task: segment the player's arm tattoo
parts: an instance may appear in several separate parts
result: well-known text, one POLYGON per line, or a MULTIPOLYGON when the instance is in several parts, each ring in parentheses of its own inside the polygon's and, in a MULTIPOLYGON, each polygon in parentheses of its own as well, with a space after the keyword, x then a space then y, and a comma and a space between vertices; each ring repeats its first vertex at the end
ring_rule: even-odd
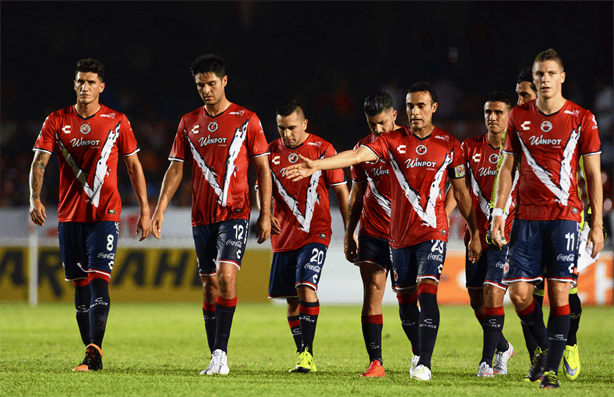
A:
POLYGON ((30 200, 40 200, 40 195, 42 188, 45 170, 51 154, 41 151, 37 151, 31 166, 29 179, 30 185, 30 200))

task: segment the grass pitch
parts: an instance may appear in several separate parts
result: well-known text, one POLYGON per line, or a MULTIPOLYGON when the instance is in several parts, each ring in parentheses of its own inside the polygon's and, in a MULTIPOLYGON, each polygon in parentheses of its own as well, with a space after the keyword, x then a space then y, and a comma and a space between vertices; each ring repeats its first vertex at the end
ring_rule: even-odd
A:
POLYGON ((578 336, 582 368, 579 378, 572 382, 566 380, 560 370, 561 387, 557 390, 540 390, 538 384, 529 384, 519 381, 528 371, 529 360, 517 314, 508 306, 504 333, 516 349, 516 355, 508 362, 509 375, 492 378, 476 378, 482 347, 481 329, 468 306, 441 307, 441 324, 433 358, 433 379, 429 382, 411 381, 408 372, 411 359, 410 346, 401 328, 396 306, 384 306, 383 358, 386 371, 386 378, 361 378, 357 376, 369 366, 360 326, 360 306, 321 306, 314 349, 318 373, 291 374, 287 371, 296 364, 297 356, 285 316, 285 306, 270 304, 238 304, 229 345, 229 363, 231 371, 228 376, 202 376, 198 373, 207 366, 209 358, 200 304, 144 304, 112 303, 103 349, 104 370, 98 372, 74 373, 70 369, 80 363, 84 354, 75 319, 74 307, 69 304, 42 304, 34 309, 24 304, 5 304, 0 307, 0 395, 5 396, 410 396, 529 396, 545 393, 578 397, 614 395, 614 317, 612 308, 584 307, 578 336))

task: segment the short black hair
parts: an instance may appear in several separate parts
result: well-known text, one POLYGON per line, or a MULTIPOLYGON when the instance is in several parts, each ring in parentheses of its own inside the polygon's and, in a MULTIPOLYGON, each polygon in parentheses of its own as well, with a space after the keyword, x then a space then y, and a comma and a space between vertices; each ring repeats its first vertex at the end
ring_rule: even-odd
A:
POLYGON ((436 91, 432 88, 431 84, 427 82, 418 82, 411 85, 407 92, 407 94, 418 92, 425 92, 423 91, 429 92, 430 95, 432 99, 433 104, 434 103, 438 102, 438 99, 436 91))
POLYGON ((529 82, 530 84, 530 88, 534 91, 532 92, 537 93, 537 89, 533 81, 532 73, 532 69, 530 67, 526 67, 521 70, 521 71, 517 77, 517 84, 519 84, 522 82, 529 82))
POLYGON ((276 114, 279 116, 285 117, 289 116, 296 111, 299 116, 305 119, 305 114, 303 109, 301 105, 297 101, 293 100, 287 100, 280 105, 277 110, 276 114))
POLYGON ((393 108, 393 102, 392 98, 390 94, 386 92, 380 91, 371 94, 365 98, 364 103, 364 111, 366 115, 372 117, 377 115, 389 109, 393 108))
POLYGON ((501 102, 505 103, 509 110, 512 106, 512 100, 510 96, 506 93, 501 91, 494 91, 487 96, 486 102, 501 102))
POLYGON ((193 60, 191 64, 190 69, 192 76, 194 77, 198 74, 202 74, 213 73, 221 79, 226 75, 225 70, 225 63, 223 58, 215 54, 205 54, 207 55, 202 55, 193 60))
POLYGON ((80 72, 89 72, 97 74, 101 82, 104 81, 105 73, 105 69, 104 65, 100 62, 94 59, 90 58, 86 58, 78 61, 76 66, 75 77, 80 72))

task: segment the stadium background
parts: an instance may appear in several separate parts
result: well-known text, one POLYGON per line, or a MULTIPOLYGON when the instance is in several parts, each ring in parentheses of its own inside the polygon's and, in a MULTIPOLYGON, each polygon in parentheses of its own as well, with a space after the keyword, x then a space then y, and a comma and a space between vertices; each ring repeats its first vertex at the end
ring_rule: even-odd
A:
MULTIPOLYGON (((612 60, 612 2, 138 2, 1 2, 1 82, 0 301, 28 300, 28 243, 37 240, 41 301, 72 301, 71 287, 64 282, 57 244, 57 161, 51 161, 46 173, 43 201, 47 206, 49 217, 45 228, 34 228, 28 221, 28 171, 32 156, 32 147, 44 119, 52 111, 75 103, 71 84, 77 59, 93 56, 107 66, 106 87, 100 101, 128 115, 140 145, 140 158, 145 170, 150 204, 155 206, 172 141, 180 116, 203 104, 195 91, 188 63, 198 55, 213 52, 225 57, 229 78, 227 97, 258 113, 270 142, 276 138, 275 109, 282 101, 293 97, 303 104, 310 122, 310 131, 332 142, 338 151, 349 149, 368 131, 362 112, 362 100, 371 92, 383 89, 393 94, 401 125, 407 122, 402 104, 405 91, 413 81, 431 81, 440 96, 440 105, 433 122, 462 140, 485 132, 481 109, 487 93, 501 89, 514 97, 515 78, 522 67, 529 66, 537 52, 552 47, 564 57, 567 75, 563 96, 593 111, 597 117, 602 141, 606 225, 612 225, 612 171, 614 166, 612 60)), ((140 243, 133 237, 135 218, 134 197, 124 166, 120 164, 119 181, 124 203, 120 247, 111 285, 114 301, 157 301, 200 300, 189 222, 190 184, 187 176, 173 201, 174 208, 167 213, 163 240, 140 243)), ((342 223, 334 207, 334 232, 320 288, 321 303, 361 302, 362 290, 357 270, 342 257, 342 223)), ((259 247, 252 239, 239 278, 239 300, 265 302, 270 256, 270 242, 259 247)), ((442 281, 440 302, 459 303, 467 302, 462 279, 461 219, 454 213, 452 238, 442 281)), ((613 305, 611 237, 601 260, 580 278, 583 302, 613 305)), ((389 287, 385 301, 396 302, 389 287)))

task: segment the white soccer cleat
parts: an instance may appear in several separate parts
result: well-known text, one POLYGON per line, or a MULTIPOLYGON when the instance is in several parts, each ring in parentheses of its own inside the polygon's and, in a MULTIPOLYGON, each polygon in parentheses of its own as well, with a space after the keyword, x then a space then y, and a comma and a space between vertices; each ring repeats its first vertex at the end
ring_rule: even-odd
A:
POLYGON ((227 375, 229 372, 229 368, 227 362, 227 354, 220 349, 216 349, 212 354, 210 363, 206 369, 200 372, 201 375, 227 375))
POLYGON ((431 380, 431 372, 429 368, 424 365, 420 364, 422 365, 417 366, 412 375, 411 374, 411 379, 418 380, 426 381, 431 380))
POLYGON ((493 370, 496 375, 503 375, 507 374, 507 363, 509 359, 514 355, 514 349, 511 343, 508 340, 508 349, 503 352, 496 352, 496 353, 493 365, 493 370))
POLYGON ((486 362, 481 362, 478 369, 477 377, 494 377, 493 367, 492 369, 486 362))
POLYGON ((411 377, 414 373, 418 364, 420 358, 421 357, 417 355, 413 355, 411 362, 410 370, 409 371, 411 377))

